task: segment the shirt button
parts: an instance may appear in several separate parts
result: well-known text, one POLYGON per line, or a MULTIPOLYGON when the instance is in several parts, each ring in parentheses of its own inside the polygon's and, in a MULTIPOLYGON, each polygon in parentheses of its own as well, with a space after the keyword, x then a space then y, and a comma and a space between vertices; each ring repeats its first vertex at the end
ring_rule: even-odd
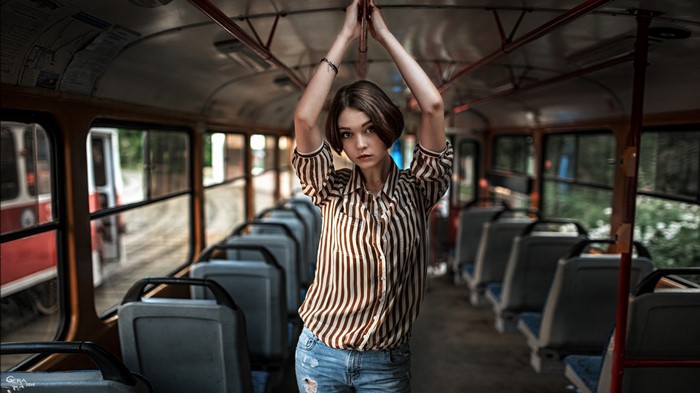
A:
POLYGON ((376 322, 378 320, 378 316, 374 316, 373 318, 376 322))

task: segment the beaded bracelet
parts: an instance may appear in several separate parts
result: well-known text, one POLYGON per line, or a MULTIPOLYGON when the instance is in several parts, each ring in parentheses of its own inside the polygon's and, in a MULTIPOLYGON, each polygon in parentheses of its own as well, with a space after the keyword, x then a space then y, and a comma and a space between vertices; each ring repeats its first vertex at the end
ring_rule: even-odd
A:
POLYGON ((321 59, 321 62, 326 62, 331 69, 335 72, 335 75, 339 74, 338 73, 338 69, 336 65, 335 65, 330 61, 326 58, 325 57, 321 59))

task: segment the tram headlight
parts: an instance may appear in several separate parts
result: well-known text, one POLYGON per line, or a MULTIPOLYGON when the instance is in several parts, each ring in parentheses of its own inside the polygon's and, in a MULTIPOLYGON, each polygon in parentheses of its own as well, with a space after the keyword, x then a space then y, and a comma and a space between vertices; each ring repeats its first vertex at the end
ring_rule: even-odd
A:
POLYGON ((29 208, 24 208, 21 213, 20 218, 21 227, 26 228, 31 227, 36 225, 36 215, 33 209, 29 208))

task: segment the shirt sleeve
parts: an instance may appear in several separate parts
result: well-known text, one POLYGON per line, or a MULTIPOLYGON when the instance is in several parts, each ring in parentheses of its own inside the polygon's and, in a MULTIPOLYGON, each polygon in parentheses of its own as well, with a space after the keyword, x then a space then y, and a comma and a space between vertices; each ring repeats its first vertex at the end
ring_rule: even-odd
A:
POLYGON ((292 164, 300 181, 302 192, 306 195, 310 197, 314 204, 319 205, 323 204, 329 197, 335 177, 335 173, 330 145, 326 140, 319 148, 312 152, 306 153, 301 153, 295 148, 292 159, 292 164))
POLYGON ((446 140, 446 146, 444 150, 440 152, 434 152, 423 147, 419 143, 416 147, 411 165, 411 171, 415 178, 425 198, 425 207, 428 211, 442 197, 449 187, 452 169, 454 154, 453 148, 450 142, 446 140))

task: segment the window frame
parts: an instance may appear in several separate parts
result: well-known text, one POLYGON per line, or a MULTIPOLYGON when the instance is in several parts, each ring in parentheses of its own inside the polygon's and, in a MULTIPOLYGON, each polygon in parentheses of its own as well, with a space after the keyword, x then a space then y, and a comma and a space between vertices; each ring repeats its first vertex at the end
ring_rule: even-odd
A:
MULTIPOLYGON (((61 130, 53 116, 47 113, 3 108, 0 112, 0 119, 4 121, 30 124, 35 123, 40 125, 44 130, 51 150, 50 165, 51 187, 51 206, 53 218, 50 222, 40 223, 29 228, 24 228, 4 234, 0 233, 0 244, 18 240, 40 234, 55 231, 56 235, 56 269, 58 313, 56 328, 52 340, 61 340, 67 336, 72 308, 69 300, 68 271, 66 264, 68 259, 65 242, 67 230, 67 222, 66 211, 60 207, 67 205, 64 175, 66 171, 64 153, 62 148, 64 141, 61 130)), ((36 355, 27 357, 14 367, 22 367, 33 362, 36 355)))

